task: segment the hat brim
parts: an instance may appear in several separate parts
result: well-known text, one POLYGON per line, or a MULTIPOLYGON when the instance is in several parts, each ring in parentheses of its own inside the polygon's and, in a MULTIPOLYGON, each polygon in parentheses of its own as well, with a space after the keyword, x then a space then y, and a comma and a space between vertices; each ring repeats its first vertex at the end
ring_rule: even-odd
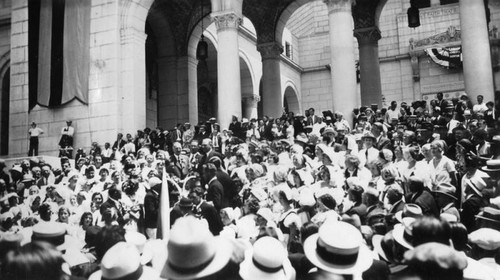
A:
POLYGON ((485 168, 481 168, 479 169, 485 172, 500 172, 500 168, 498 169, 491 169, 487 167, 483 167, 485 168))
POLYGON ((458 200, 458 198, 451 194, 441 191, 432 191, 432 193, 439 194, 437 193, 442 194, 454 199, 454 200, 458 200))
POLYGON ((376 138, 371 136, 362 136, 361 139, 362 140, 369 138, 373 140, 374 141, 376 141, 376 138))
POLYGON ((276 272, 272 273, 265 272, 257 268, 253 263, 251 250, 248 250, 246 254, 245 259, 240 265, 239 273, 243 280, 251 279, 255 279, 278 280, 287 280, 291 278, 293 274, 293 269, 287 258, 284 261, 282 269, 276 272))
POLYGON ((194 279, 203 277, 211 275, 219 271, 227 265, 231 257, 232 253, 232 244, 223 238, 221 237, 215 237, 213 241, 214 245, 216 249, 215 255, 211 262, 203 269, 200 271, 190 273, 188 272, 181 273, 171 267, 167 259, 160 276, 163 278, 180 280, 189 279, 194 279))
POLYGON ((395 241, 402 246, 410 250, 414 248, 413 245, 406 241, 406 240, 404 237, 404 233, 405 229, 403 224, 396 224, 394 227, 393 232, 393 236, 395 241))
POLYGON ((376 234, 372 236, 372 243, 374 251, 383 259, 388 262, 390 262, 389 258, 387 256, 384 251, 382 247, 382 243, 384 238, 384 235, 376 234))
POLYGON ((316 250, 317 243, 319 236, 318 232, 307 238, 304 243, 304 252, 308 260, 319 269, 336 274, 344 275, 345 274, 360 274, 370 268, 373 262, 372 254, 366 245, 361 244, 359 250, 358 257, 355 263, 351 265, 336 265, 323 260, 317 253, 316 250))
POLYGON ((402 215, 403 211, 401 210, 397 212, 394 214, 394 216, 399 223, 402 223, 402 215))
MULTIPOLYGON (((140 278, 136 280, 153 280, 160 279, 158 272, 152 268, 147 266, 143 266, 143 272, 140 278)), ((102 272, 103 271, 99 270, 90 275, 91 276, 87 279, 90 280, 101 280, 102 278, 102 272)))

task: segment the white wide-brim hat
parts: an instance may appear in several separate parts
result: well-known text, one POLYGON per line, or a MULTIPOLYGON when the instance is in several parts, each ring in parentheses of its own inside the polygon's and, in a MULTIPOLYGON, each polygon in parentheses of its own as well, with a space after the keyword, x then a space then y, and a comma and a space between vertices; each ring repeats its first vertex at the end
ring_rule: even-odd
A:
POLYGON ((245 251, 245 259, 240 265, 239 275, 245 280, 259 280, 263 279, 270 280, 288 280, 295 279, 295 272, 287 256, 287 252, 279 240, 269 237, 263 237, 254 244, 254 248, 245 251), (262 244, 256 249, 255 244, 260 241, 262 244))
MULTIPOLYGON (((158 280, 160 279, 159 274, 157 271, 150 267, 146 266, 142 266, 142 275, 138 276, 140 277, 135 280, 158 280)), ((87 279, 89 280, 102 280, 102 272, 103 271, 99 270, 90 275, 91 276, 87 279)))
POLYGON ((181 271, 172 267, 168 259, 161 273, 161 277, 168 279, 174 279, 178 280, 189 279, 195 279, 200 278, 214 274, 223 269, 227 265, 230 260, 233 251, 232 246, 225 238, 219 237, 214 237, 211 241, 216 249, 217 247, 215 254, 209 263, 202 269, 198 271, 193 271, 185 270, 181 271))
MULTIPOLYGON (((372 265, 373 261, 372 253, 365 244, 362 243, 361 233, 352 225, 341 222, 324 223, 322 227, 329 226, 331 230, 338 231, 336 235, 341 235, 351 239, 349 243, 350 243, 357 238, 359 243, 357 245, 358 247, 356 260, 347 264, 336 264, 331 261, 325 260, 318 252, 318 242, 320 239, 320 235, 331 235, 329 231, 322 231, 321 227, 318 233, 312 235, 305 240, 304 245, 304 252, 309 261, 318 268, 322 270, 336 274, 345 275, 358 275, 367 270, 372 265), (345 230, 346 227, 352 227, 352 229, 348 231, 345 230), (353 236, 354 231, 357 231, 356 235, 360 236, 353 236)), ((330 244, 328 250, 332 255, 336 255, 338 260, 342 257, 342 251, 346 252, 346 248, 334 248, 335 244, 330 244)), ((341 241, 334 241, 339 245, 343 245, 345 240, 341 241)), ((347 249, 349 252, 351 249, 347 249)))

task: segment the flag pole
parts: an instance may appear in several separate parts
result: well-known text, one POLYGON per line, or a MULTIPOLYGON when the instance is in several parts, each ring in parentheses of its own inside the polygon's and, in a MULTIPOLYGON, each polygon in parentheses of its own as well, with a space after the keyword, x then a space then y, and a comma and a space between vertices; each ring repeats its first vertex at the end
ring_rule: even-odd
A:
POLYGON ((165 166, 163 168, 162 181, 162 188, 160 198, 160 224, 158 227, 161 232, 159 237, 166 241, 167 239, 168 241, 170 226, 170 214, 169 191, 167 175, 165 166))

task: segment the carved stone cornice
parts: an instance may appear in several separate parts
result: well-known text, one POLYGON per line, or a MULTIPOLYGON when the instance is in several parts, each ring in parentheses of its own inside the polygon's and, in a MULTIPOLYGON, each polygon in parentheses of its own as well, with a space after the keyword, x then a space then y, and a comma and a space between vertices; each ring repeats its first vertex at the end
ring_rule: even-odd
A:
POLYGON ((250 107, 255 108, 257 107, 258 102, 260 102, 260 96, 255 94, 254 94, 250 96, 246 96, 242 97, 244 104, 245 104, 250 107))
POLYGON ((261 53, 262 59, 262 60, 273 59, 279 59, 282 52, 283 52, 283 48, 281 44, 277 42, 272 42, 268 43, 265 43, 257 45, 257 50, 261 53))
POLYGON ((352 4, 353 6, 355 4, 355 0, 323 0, 323 1, 328 7, 328 9, 329 13, 340 12, 351 12, 352 8, 352 4))
POLYGON ((365 43, 372 43, 376 42, 381 39, 381 33, 378 27, 374 26, 374 27, 363 28, 355 29, 354 32, 354 36, 358 39, 358 43, 360 44, 365 43))
POLYGON ((233 29, 237 30, 239 26, 242 22, 242 18, 239 16, 234 12, 219 12, 217 13, 212 13, 212 19, 215 23, 216 25, 216 29, 219 31, 227 29, 233 29))

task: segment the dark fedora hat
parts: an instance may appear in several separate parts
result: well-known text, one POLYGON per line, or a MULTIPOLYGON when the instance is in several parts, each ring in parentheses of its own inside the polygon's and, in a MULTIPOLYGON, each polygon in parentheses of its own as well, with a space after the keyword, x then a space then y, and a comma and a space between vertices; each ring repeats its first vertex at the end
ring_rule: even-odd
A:
POLYGON ((192 200, 186 197, 182 197, 179 202, 179 207, 184 208, 186 208, 193 207, 193 203, 192 200))

